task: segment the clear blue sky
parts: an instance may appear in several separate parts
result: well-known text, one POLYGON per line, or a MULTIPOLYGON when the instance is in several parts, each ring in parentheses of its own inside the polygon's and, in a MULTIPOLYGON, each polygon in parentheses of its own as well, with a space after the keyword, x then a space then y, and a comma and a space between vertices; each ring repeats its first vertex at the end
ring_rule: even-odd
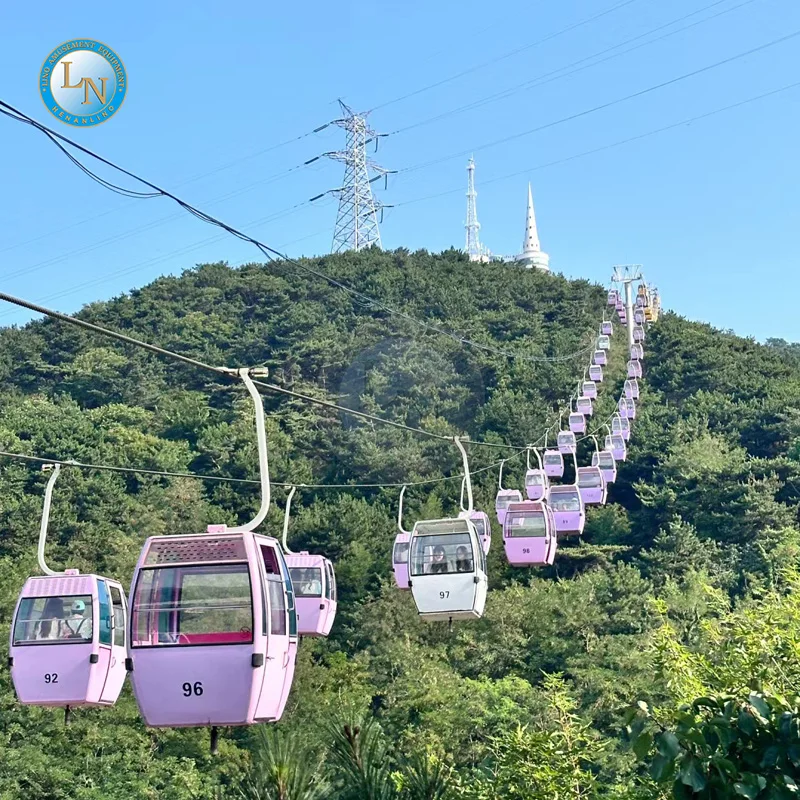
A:
MULTIPOLYGON (((342 166, 324 160, 270 183, 267 179, 344 142, 336 127, 270 152, 259 152, 334 119, 340 95, 357 110, 369 109, 488 61, 472 73, 376 110, 369 119, 377 130, 390 132, 537 78, 708 5, 713 0, 637 1, 538 46, 527 45, 616 4, 613 0, 534 2, 499 0, 267 3, 198 0, 190 4, 143 1, 99 7, 76 4, 6 4, 1 99, 294 256, 328 253, 336 210, 334 200, 265 222, 268 217, 342 183, 342 166), (51 118, 38 96, 37 72, 50 49, 75 36, 100 40, 117 51, 127 67, 130 91, 116 117, 96 128, 76 130, 51 118)), ((385 139, 377 156, 386 168, 401 169, 474 148, 482 239, 495 253, 514 254, 521 247, 528 179, 533 185, 540 235, 554 270, 606 283, 613 263, 642 263, 670 310, 748 335, 799 340, 797 239, 800 234, 799 88, 638 141, 544 169, 535 167, 679 121, 800 80, 800 37, 632 100, 496 147, 482 145, 615 99, 800 30, 800 6, 791 0, 725 0, 640 42, 729 9, 734 10, 597 66, 385 139)), ((0 287, 70 313, 91 300, 107 298, 201 262, 259 260, 257 251, 184 214, 166 200, 125 200, 86 179, 38 133, 0 117, 0 287)), ((437 249, 464 244, 466 156, 392 177, 382 200, 396 204, 382 226, 384 246, 437 249), (407 205, 403 202, 450 190, 448 195, 407 205)), ((0 324, 25 322, 29 314, 3 309, 0 324)))

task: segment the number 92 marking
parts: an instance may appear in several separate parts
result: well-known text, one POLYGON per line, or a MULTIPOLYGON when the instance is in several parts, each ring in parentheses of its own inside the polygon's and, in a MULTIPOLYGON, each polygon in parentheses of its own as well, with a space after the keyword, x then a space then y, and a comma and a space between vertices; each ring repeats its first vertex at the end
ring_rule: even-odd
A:
POLYGON ((53 684, 58 683, 58 673, 46 673, 44 676, 44 682, 47 684, 53 684))

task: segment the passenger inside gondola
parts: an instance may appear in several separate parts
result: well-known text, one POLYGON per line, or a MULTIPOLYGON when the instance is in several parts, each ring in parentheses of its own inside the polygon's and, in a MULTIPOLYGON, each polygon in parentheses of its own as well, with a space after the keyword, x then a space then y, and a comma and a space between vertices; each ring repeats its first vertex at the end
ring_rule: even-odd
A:
POLYGON ((455 533, 451 534, 417 536, 414 540, 411 552, 411 575, 438 574, 451 574, 461 571, 472 571, 474 567, 474 555, 469 534, 465 533, 455 533), (469 570, 459 569, 456 563, 460 560, 469 564, 469 570), (466 554, 466 558, 462 558, 458 553, 462 547, 466 554))
POLYGON ((564 512, 576 512, 580 511, 580 497, 576 494, 571 494, 567 495, 558 493, 550 496, 550 505, 554 510, 564 512))
POLYGON ((14 629, 13 641, 14 645, 41 642, 53 643, 57 641, 70 640, 92 641, 91 597, 87 595, 78 597, 72 596, 40 598, 24 598, 21 602, 14 629))
POLYGON ((292 582, 295 587, 297 597, 322 597, 322 590, 321 573, 319 568, 291 568, 290 571, 292 582))
POLYGON ((472 559, 470 558, 466 547, 462 545, 457 548, 456 555, 456 572, 469 572, 473 571, 472 559))
POLYGON ((443 574, 448 572, 448 566, 444 547, 440 546, 436 546, 433 551, 432 561, 428 564, 428 573, 433 574, 443 574))
POLYGON ((61 638, 63 622, 65 616, 63 599, 56 597, 48 598, 43 611, 42 616, 35 626, 34 638, 37 640, 53 640, 61 638))
POLYGON ((92 636, 92 622, 91 617, 86 617, 86 604, 83 600, 77 599, 72 602, 69 615, 64 622, 62 638, 91 640, 92 636))

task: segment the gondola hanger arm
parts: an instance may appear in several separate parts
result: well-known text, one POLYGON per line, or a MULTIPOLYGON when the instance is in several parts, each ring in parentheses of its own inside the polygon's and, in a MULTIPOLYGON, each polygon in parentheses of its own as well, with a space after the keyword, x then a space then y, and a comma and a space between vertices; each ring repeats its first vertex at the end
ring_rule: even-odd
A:
POLYGON ((46 575, 52 576, 61 574, 49 568, 46 563, 45 558, 45 548, 51 508, 53 490, 60 473, 61 465, 57 463, 55 464, 46 464, 42 466, 42 471, 52 471, 46 486, 44 500, 40 529, 37 554, 38 562, 41 571, 46 575))
POLYGON ((255 517, 246 524, 228 529, 229 532, 246 533, 255 530, 264 520, 268 512, 271 499, 271 490, 269 474, 267 442, 263 401, 253 381, 253 377, 266 377, 268 373, 267 368, 259 367, 255 368, 241 368, 237 370, 225 370, 232 374, 238 374, 245 385, 253 403, 255 414, 261 493, 261 502, 259 510, 255 517))
POLYGON ((407 534, 411 532, 403 528, 402 520, 403 516, 403 509, 404 497, 407 487, 405 484, 401 489, 400 493, 398 510, 397 523, 398 529, 400 533, 407 534))
POLYGON ((474 510, 474 503, 471 478, 468 459, 466 451, 458 436, 453 438, 461 454, 467 493, 468 508, 466 510, 470 515, 474 510))
POLYGON ((298 486, 292 486, 288 494, 284 513, 284 517, 282 535, 282 546, 285 554, 289 554, 294 553, 288 547, 287 540, 292 500, 298 486))

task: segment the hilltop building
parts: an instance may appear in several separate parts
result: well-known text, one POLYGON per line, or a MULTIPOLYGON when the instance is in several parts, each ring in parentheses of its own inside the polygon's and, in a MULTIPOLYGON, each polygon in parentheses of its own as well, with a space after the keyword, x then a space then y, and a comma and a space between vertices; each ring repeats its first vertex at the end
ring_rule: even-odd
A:
POLYGON ((531 187, 529 182, 525 234, 522 251, 519 255, 509 257, 494 254, 480 241, 479 234, 480 227, 477 216, 477 194, 474 181, 475 165, 474 158, 470 157, 467 167, 468 175, 467 201, 466 240, 465 249, 470 261, 483 263, 492 262, 514 263, 525 268, 549 272, 549 255, 541 250, 536 223, 531 187))
POLYGON ((549 271, 549 255, 541 250, 536 223, 530 182, 528 188, 528 198, 526 220, 526 227, 522 253, 516 256, 514 260, 519 264, 529 269, 537 269, 541 271, 549 271))

